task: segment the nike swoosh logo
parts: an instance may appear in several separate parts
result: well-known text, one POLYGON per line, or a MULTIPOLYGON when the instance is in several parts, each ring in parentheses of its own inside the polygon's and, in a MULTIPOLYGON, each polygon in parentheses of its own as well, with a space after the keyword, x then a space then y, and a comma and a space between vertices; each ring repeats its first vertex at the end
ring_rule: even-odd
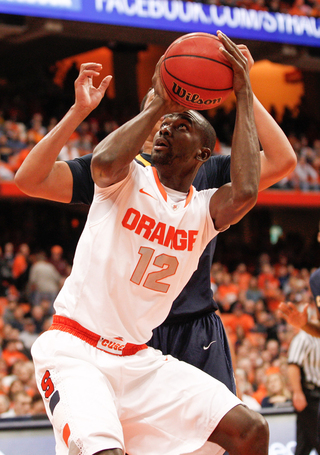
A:
POLYGON ((142 188, 138 191, 141 193, 149 196, 155 199, 157 199, 155 197, 150 194, 146 192, 145 192, 143 188, 142 188))
POLYGON ((212 344, 216 342, 216 340, 215 340, 211 342, 210 342, 208 346, 203 346, 203 350, 205 350, 209 349, 212 344))

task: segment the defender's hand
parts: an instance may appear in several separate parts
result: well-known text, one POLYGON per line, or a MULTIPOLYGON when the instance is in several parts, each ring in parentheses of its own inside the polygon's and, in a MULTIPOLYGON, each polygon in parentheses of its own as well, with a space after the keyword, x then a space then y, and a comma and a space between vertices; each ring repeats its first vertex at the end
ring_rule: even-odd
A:
POLYGON ((104 96, 112 78, 111 75, 106 76, 102 81, 98 88, 94 87, 93 82, 93 77, 99 76, 102 69, 102 65, 98 63, 86 63, 81 65, 79 75, 75 82, 75 105, 80 109, 90 112, 97 107, 104 96))

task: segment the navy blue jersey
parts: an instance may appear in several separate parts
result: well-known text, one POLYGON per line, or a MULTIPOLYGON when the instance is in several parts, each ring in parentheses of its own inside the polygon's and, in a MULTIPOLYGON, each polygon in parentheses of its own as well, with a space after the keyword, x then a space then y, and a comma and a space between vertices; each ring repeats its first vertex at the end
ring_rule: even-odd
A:
MULTIPOLYGON (((186 286, 178 297, 173 303, 172 309, 165 322, 178 321, 214 311, 218 308, 213 298, 210 283, 210 271, 216 244, 216 237, 208 245, 200 258, 198 268, 194 273, 186 286)), ((210 158, 199 170, 192 185, 198 190, 213 188, 217 188, 230 181, 230 156, 217 155, 210 158)), ((73 192, 72 203, 81 203, 90 204, 93 198, 94 187, 91 175, 90 166, 92 154, 67 162, 73 174, 73 192)), ((142 154, 143 158, 149 160, 149 155, 142 154)))
POLYGON ((73 191, 71 203, 80 203, 84 204, 91 205, 93 199, 94 191, 94 183, 91 174, 91 166, 92 154, 82 156, 81 158, 76 158, 72 160, 67 161, 73 176, 73 191))
POLYGON ((310 286, 318 311, 318 316, 320 320, 320 268, 319 268, 313 272, 310 277, 310 286))

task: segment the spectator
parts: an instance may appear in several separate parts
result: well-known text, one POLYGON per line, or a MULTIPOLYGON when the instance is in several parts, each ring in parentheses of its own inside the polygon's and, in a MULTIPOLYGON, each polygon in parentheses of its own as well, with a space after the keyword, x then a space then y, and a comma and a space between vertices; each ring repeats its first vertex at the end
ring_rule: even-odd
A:
POLYGON ((258 284, 258 280, 256 276, 251 276, 249 281, 248 283, 248 287, 245 295, 247 299, 252 300, 255 302, 259 301, 258 300, 263 298, 263 293, 261 289, 259 289, 258 284))
POLYGON ((253 389, 252 391, 252 386, 248 380, 246 371, 238 367, 235 371, 236 383, 237 389, 237 393, 240 399, 251 409, 258 411, 262 408, 259 403, 256 399, 252 397, 253 389))
POLYGON ((295 189, 301 189, 302 191, 317 190, 319 189, 319 176, 317 172, 312 165, 308 163, 305 156, 301 155, 298 159, 298 162, 292 176, 293 186, 294 184, 295 189))
POLYGON ((247 268, 246 264, 242 263, 238 264, 234 272, 233 273, 233 278, 234 282, 238 284, 240 292, 242 290, 246 291, 248 288, 250 280, 252 276, 248 271, 247 268))
POLYGON ((13 151, 9 144, 9 141, 6 135, 4 134, 0 134, 0 159, 2 164, 5 165, 9 162, 10 155, 11 157, 13 153, 13 151))
POLYGON ((34 306, 39 305, 42 299, 48 299, 52 304, 60 289, 62 284, 62 277, 53 265, 48 261, 44 252, 41 252, 36 255, 36 260, 30 269, 28 285, 29 283, 30 298, 31 302, 34 306))
POLYGON ((36 144, 33 138, 33 136, 29 135, 28 136, 27 142, 24 146, 19 152, 10 158, 8 165, 9 169, 14 173, 17 171, 31 150, 35 145, 36 144))
POLYGON ((35 113, 32 118, 31 121, 31 127, 28 131, 28 136, 36 143, 38 143, 45 135, 47 131, 45 127, 44 127, 42 123, 43 121, 43 117, 41 113, 35 113))
MULTIPOLYGON (((226 317, 222 314, 221 316, 225 326, 230 328, 233 335, 243 333, 244 338, 254 326, 255 324, 253 317, 250 315, 245 313, 243 304, 239 301, 236 301, 231 308, 231 314, 226 317), (240 327, 240 332, 238 331, 240 327)), ((239 340, 239 335, 238 338, 239 340)))
POLYGON ((232 279, 232 275, 228 272, 224 272, 222 276, 222 283, 218 286, 216 294, 214 296, 217 302, 222 313, 231 311, 231 305, 238 299, 239 287, 236 283, 234 283, 232 279))
POLYGON ((25 309, 23 304, 21 304, 17 303, 13 311, 13 320, 8 324, 11 325, 12 329, 16 329, 20 332, 23 328, 23 321, 25 314, 25 309))
POLYGON ((46 413, 44 403, 42 399, 42 396, 38 393, 32 397, 31 412, 32 416, 46 415, 46 413))
POLYGON ((261 403, 263 399, 267 394, 267 389, 265 384, 265 380, 266 366, 263 364, 262 366, 257 368, 255 371, 255 375, 253 383, 254 391, 252 395, 258 402, 261 406, 261 403))
POLYGON ((23 343, 19 340, 13 339, 7 339, 9 340, 4 340, 2 346, 2 357, 5 361, 8 366, 9 367, 13 366, 14 363, 18 360, 23 360, 27 361, 29 359, 28 358, 24 352, 23 353, 24 349, 23 343))
POLYGON ((14 397, 15 394, 22 391, 25 391, 25 388, 23 383, 20 379, 16 378, 15 380, 14 378, 10 385, 8 391, 8 396, 11 401, 13 401, 14 397))
POLYGON ((29 255, 30 257, 30 249, 28 244, 24 243, 19 246, 18 251, 14 258, 12 272, 14 283, 18 291, 23 295, 25 291, 29 276, 29 270, 31 265, 29 255))
POLYGON ((270 359, 271 363, 275 360, 279 358, 280 350, 280 348, 278 340, 272 339, 266 342, 266 349, 267 351, 270 355, 270 359))
POLYGON ((59 245, 53 245, 50 250, 51 254, 49 260, 50 263, 54 265, 60 275, 64 278, 66 278, 70 273, 71 268, 67 261, 63 258, 63 248, 59 245))
POLYGON ((280 407, 287 406, 292 404, 291 399, 291 395, 286 385, 284 377, 279 373, 275 373, 277 372, 267 375, 266 382, 267 396, 262 400, 261 405, 262 408, 269 407, 280 407))
POLYGON ((309 16, 311 13, 312 9, 310 5, 306 4, 304 0, 295 0, 292 6, 289 10, 289 14, 293 15, 304 16, 309 16))
MULTIPOLYGON (((42 302, 41 300, 40 305, 34 306, 31 310, 31 315, 36 327, 36 333, 39 335, 43 330, 43 325, 45 321, 48 316, 42 304, 43 300, 42 302)), ((50 310, 52 309, 52 305, 49 301, 50 306, 50 310)))
POLYGON ((8 324, 12 325, 16 322, 16 318, 15 313, 19 305, 18 302, 18 298, 13 295, 9 295, 7 299, 7 305, 4 311, 3 318, 3 320, 4 324, 8 324))
POLYGON ((8 139, 7 145, 9 146, 12 152, 12 155, 10 156, 8 162, 10 159, 10 157, 15 155, 19 153, 21 149, 25 147, 24 129, 25 131, 24 125, 19 126, 19 124, 13 121, 6 121, 5 126, 6 131, 6 135, 8 139))
MULTIPOLYGON (((67 160, 71 160, 75 158, 81 157, 80 153, 77 139, 73 137, 71 137, 67 143, 63 146, 58 156, 58 160, 66 161, 67 160)), ((92 147, 91 150, 92 152, 92 147)))
POLYGON ((3 378, 7 377, 8 373, 8 366, 4 359, 0 356, 0 395, 2 392, 2 382, 3 378))
POLYGON ((0 418, 3 418, 8 412, 10 408, 10 401, 9 397, 5 394, 0 394, 0 418))
POLYGON ((29 416, 31 415, 31 408, 32 400, 31 396, 26 393, 28 392, 23 391, 19 391, 14 394, 11 407, 8 411, 2 414, 2 417, 6 417, 29 416))
POLYGON ((23 343, 26 349, 30 352, 33 344, 36 339, 37 339, 38 335, 36 332, 36 325, 35 323, 31 317, 28 317, 23 319, 23 328, 21 332, 20 333, 19 338, 23 343))
POLYGON ((3 253, 0 258, 0 264, 1 296, 7 295, 7 291, 9 286, 12 282, 13 277, 12 276, 12 271, 14 256, 14 246, 11 242, 7 242, 4 246, 3 253))

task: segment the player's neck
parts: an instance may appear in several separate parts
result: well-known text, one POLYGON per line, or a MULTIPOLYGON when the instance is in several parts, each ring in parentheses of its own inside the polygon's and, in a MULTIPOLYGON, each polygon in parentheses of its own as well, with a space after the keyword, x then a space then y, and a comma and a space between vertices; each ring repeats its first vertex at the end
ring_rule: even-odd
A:
POLYGON ((152 148, 153 146, 153 142, 151 142, 147 140, 144 144, 142 150, 143 153, 149 155, 151 155, 152 148))
POLYGON ((159 179, 162 185, 176 191, 186 193, 188 192, 193 181, 196 173, 195 174, 183 175, 181 173, 173 171, 172 166, 162 166, 157 164, 156 167, 159 179))

